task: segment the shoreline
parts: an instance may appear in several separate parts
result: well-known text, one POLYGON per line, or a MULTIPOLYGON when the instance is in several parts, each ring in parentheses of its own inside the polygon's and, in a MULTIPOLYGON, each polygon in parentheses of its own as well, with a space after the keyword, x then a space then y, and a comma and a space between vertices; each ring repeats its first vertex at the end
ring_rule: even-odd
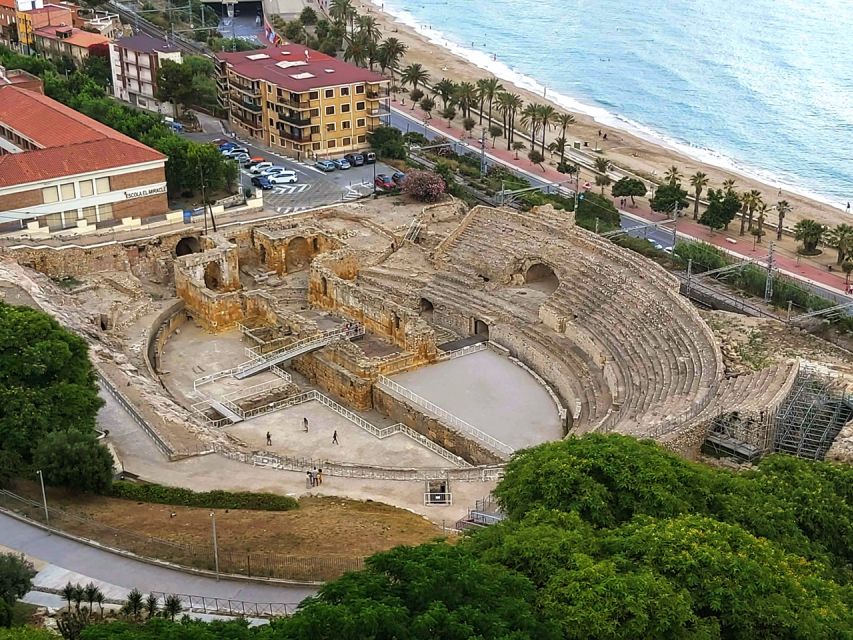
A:
MULTIPOLYGON (((588 152, 593 152, 595 145, 615 164, 636 173, 660 179, 665 170, 674 164, 682 171, 685 189, 692 193, 688 180, 690 175, 700 170, 708 175, 710 181, 703 194, 704 198, 708 188, 719 188, 724 180, 734 178, 738 192, 755 189, 761 192, 768 209, 767 223, 776 226, 775 210, 771 209, 777 201, 785 198, 794 208, 785 218, 785 227, 791 227, 800 219, 811 218, 830 226, 853 220, 851 216, 829 198, 794 185, 785 184, 755 168, 738 165, 737 161, 721 154, 672 139, 638 123, 634 123, 600 107, 587 105, 574 98, 550 91, 535 79, 513 70, 484 52, 470 49, 453 42, 440 31, 430 34, 431 29, 417 22, 395 14, 381 8, 382 0, 355 0, 354 4, 359 13, 369 13, 376 17, 385 37, 394 36, 409 47, 400 66, 419 61, 429 71, 431 83, 445 76, 456 82, 463 81, 475 82, 479 78, 497 76, 508 91, 521 95, 525 102, 548 103, 563 112, 571 113, 578 121, 567 131, 567 139, 589 142, 588 152), (598 130, 608 134, 607 142, 598 137, 598 130), (409 23, 414 21, 420 29, 409 23)), ((546 140, 557 137, 553 130, 546 140)), ((408 96, 402 93, 398 96, 408 101, 408 96)))

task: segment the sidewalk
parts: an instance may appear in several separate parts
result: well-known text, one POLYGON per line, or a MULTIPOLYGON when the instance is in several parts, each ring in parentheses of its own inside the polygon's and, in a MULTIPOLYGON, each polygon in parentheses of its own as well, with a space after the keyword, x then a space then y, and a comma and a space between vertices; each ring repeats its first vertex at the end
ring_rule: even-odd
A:
MULTIPOLYGON (((685 217, 679 218, 678 231, 681 235, 717 246, 744 258, 755 259, 766 259, 771 238, 775 243, 775 226, 765 225, 766 233, 762 243, 752 249, 752 237, 748 235, 739 236, 739 218, 732 222, 733 230, 715 232, 691 219, 692 207, 685 217)), ((840 293, 845 293, 845 276, 838 270, 830 273, 826 267, 809 258, 797 258, 793 251, 776 243, 774 255, 777 266, 782 272, 832 289, 840 293)), ((487 156, 537 178, 553 182, 575 181, 573 176, 563 174, 545 163, 541 167, 530 162, 526 157, 527 149, 519 153, 518 159, 513 151, 505 150, 506 138, 496 138, 494 149, 488 136, 485 143, 487 156)), ((475 147, 479 147, 479 136, 466 137, 466 133, 454 123, 449 127, 446 120, 433 115, 427 122, 427 126, 446 137, 464 142, 475 147)), ((664 220, 666 216, 653 212, 646 199, 637 199, 637 205, 623 212, 652 222, 664 220)), ((392 110, 423 125, 427 114, 418 107, 412 110, 410 104, 402 105, 398 102, 392 105, 392 110)), ((594 183, 595 174, 582 167, 577 176, 577 182, 582 185, 586 182, 594 183)), ((529 138, 516 138, 530 144, 529 138)), ((616 205, 618 199, 611 198, 616 205)))

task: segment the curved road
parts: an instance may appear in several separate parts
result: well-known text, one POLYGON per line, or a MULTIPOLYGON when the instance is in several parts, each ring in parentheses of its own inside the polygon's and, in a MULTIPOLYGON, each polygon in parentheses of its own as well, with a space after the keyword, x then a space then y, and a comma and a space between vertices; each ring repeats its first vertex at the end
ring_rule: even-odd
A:
POLYGON ((258 603, 296 604, 317 591, 313 587, 291 586, 222 579, 218 581, 212 577, 191 574, 134 560, 56 535, 51 535, 37 527, 0 513, 0 544, 55 566, 107 583, 128 589, 136 588, 145 593, 152 591, 212 597, 258 603))

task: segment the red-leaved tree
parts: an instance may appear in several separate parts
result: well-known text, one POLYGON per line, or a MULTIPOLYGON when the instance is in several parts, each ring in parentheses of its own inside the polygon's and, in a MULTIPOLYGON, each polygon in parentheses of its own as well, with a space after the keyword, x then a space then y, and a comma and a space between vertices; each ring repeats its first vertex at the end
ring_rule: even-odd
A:
POLYGON ((407 174, 402 186, 402 192, 419 201, 426 202, 435 202, 439 200, 446 189, 446 185, 441 176, 432 171, 422 171, 416 170, 411 171, 407 174))

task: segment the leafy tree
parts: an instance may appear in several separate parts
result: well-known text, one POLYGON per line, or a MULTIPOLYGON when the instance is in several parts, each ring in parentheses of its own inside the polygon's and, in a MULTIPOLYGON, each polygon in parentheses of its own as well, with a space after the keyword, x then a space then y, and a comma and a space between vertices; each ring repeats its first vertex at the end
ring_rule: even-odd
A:
POLYGON ((0 596, 0 638, 4 637, 3 630, 5 628, 11 627, 13 622, 13 610, 11 605, 4 599, 0 596))
POLYGON ((707 185, 709 180, 708 177, 705 173, 698 171, 690 177, 690 183, 694 190, 694 205, 693 218, 695 221, 698 217, 699 204, 703 190, 707 185))
POLYGON ((434 99, 428 96, 426 96, 421 99, 419 103, 419 107, 431 117, 432 110, 435 108, 435 103, 434 99))
POLYGON ((489 135, 492 139, 492 146, 494 149, 496 138, 503 135, 503 130, 500 125, 493 124, 488 128, 489 135))
POLYGON ((446 183, 439 174, 431 171, 425 171, 415 170, 408 173, 402 187, 402 192, 421 202, 435 202, 439 200, 446 189, 446 183))
POLYGON ((159 609, 159 605, 158 598, 153 593, 149 593, 149 595, 145 598, 144 607, 144 611, 146 615, 147 619, 155 618, 159 609))
POLYGON ((377 154, 383 158, 390 158, 405 159, 407 154, 402 132, 397 128, 386 126, 380 126, 368 134, 368 141, 377 154))
POLYGON ((471 135, 470 134, 476 124, 476 122, 473 118, 467 117, 463 119, 463 127, 467 134, 471 135))
POLYGON ((95 55, 91 54, 85 58, 82 68, 83 73, 92 78, 95 82, 104 87, 110 87, 112 83, 112 77, 108 47, 104 55, 95 55))
POLYGON ((656 189, 654 197, 650 201, 650 206, 653 211, 672 214, 677 210, 684 210, 688 205, 686 198, 687 192, 681 188, 679 184, 668 182, 661 185, 656 189))
POLYGON ((299 16, 299 21, 304 25, 309 26, 317 24, 317 15, 313 8, 305 6, 299 16))
POLYGON ((56 636, 54 632, 48 630, 43 628, 37 628, 29 626, 21 626, 8 629, 0 628, 0 640, 56 640, 56 636))
POLYGON ((440 113, 441 117, 447 119, 448 128, 451 124, 451 121, 455 118, 457 113, 455 108, 452 104, 446 106, 442 109, 440 113))
POLYGON ((174 117, 177 118, 179 113, 179 105, 189 109, 194 106, 211 107, 216 104, 216 88, 213 78, 215 70, 212 61, 205 57, 199 56, 186 56, 180 64, 170 60, 163 60, 157 72, 158 93, 156 97, 160 100, 171 102, 174 107, 174 117))
POLYGON ((27 561, 24 556, 10 553, 0 554, 0 598, 10 605, 30 591, 32 584, 32 579, 37 574, 31 562, 27 561))
POLYGON ((709 205, 700 218, 699 223, 717 230, 724 228, 733 220, 740 208, 740 202, 735 192, 724 192, 721 190, 710 189, 708 193, 709 205))
POLYGON ((818 253, 817 247, 826 231, 826 227, 811 219, 802 219, 794 226, 795 238, 802 242, 801 254, 813 255, 818 253))
POLYGON ((539 165, 543 172, 545 171, 544 166, 541 166, 545 159, 542 153, 541 153, 536 149, 532 149, 528 154, 529 161, 535 165, 539 165))
POLYGON ((83 491, 103 492, 109 489, 113 475, 113 460, 108 450, 96 441, 94 432, 70 431, 55 431, 47 434, 36 447, 34 454, 34 465, 42 470, 45 482, 51 485, 67 487, 83 491))
POLYGON ((183 609, 183 605, 181 599, 176 595, 172 594, 165 598, 163 608, 163 615, 173 622, 175 617, 180 614, 183 609))
POLYGON ((842 270, 845 274, 845 285, 849 285, 850 277, 851 273, 853 273, 853 259, 847 258, 841 265, 842 270))
POLYGON ((634 197, 641 197, 645 196, 647 190, 644 182, 639 179, 627 177, 623 177, 616 182, 612 187, 611 193, 615 197, 630 197, 633 206, 635 204, 634 197))
POLYGON ((409 96, 411 100, 412 105, 410 110, 414 110, 415 106, 422 100, 425 94, 420 88, 410 90, 409 96))
POLYGON ((512 144, 512 148, 515 153, 515 159, 517 160, 519 159, 518 152, 524 150, 526 147, 525 143, 521 141, 514 141, 512 144))
POLYGON ((143 594, 139 590, 134 588, 130 591, 122 608, 122 612, 129 617, 135 619, 139 619, 143 611, 145 603, 143 594))

